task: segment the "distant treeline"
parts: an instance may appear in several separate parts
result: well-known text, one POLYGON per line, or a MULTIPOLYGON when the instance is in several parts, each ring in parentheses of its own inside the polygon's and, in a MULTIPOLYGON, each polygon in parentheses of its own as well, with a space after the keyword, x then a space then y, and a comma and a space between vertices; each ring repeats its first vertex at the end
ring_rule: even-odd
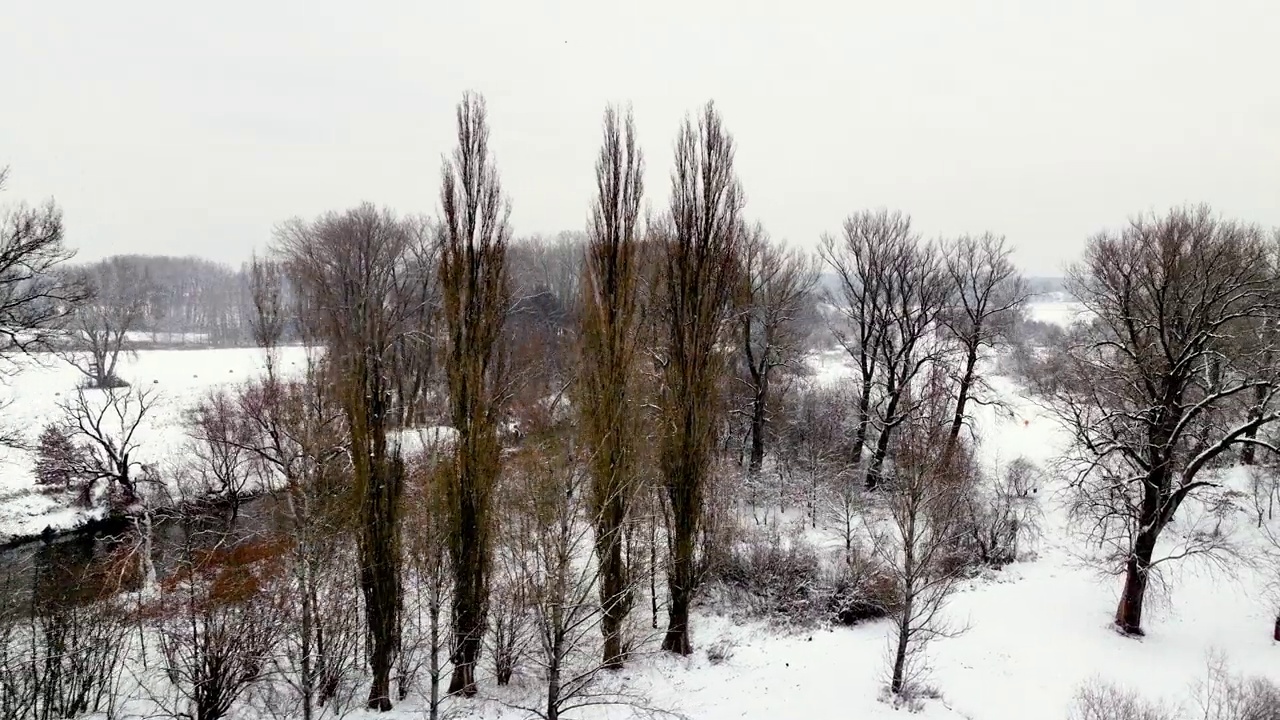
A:
POLYGON ((246 344, 250 339, 248 319, 253 309, 248 290, 247 265, 239 268, 195 256, 117 255, 96 262, 76 265, 68 270, 83 275, 100 304, 136 308, 136 318, 131 318, 128 329, 144 343, 149 339, 159 344, 184 343, 228 346, 246 344))
MULTIPOLYGON (((87 306, 97 308, 111 328, 128 330, 130 346, 161 345, 247 346, 253 344, 249 320, 255 313, 249 287, 249 262, 236 267, 200 257, 126 254, 69 266, 65 270, 80 275, 95 296, 87 306)), ((534 236, 517 241, 509 250, 514 286, 514 322, 533 320, 558 326, 566 324, 570 299, 576 292, 583 245, 579 234, 563 233, 553 238, 534 236)), ((293 328, 285 329, 284 343, 299 340, 293 328)), ((293 291, 285 286, 286 302, 292 302, 293 291)))

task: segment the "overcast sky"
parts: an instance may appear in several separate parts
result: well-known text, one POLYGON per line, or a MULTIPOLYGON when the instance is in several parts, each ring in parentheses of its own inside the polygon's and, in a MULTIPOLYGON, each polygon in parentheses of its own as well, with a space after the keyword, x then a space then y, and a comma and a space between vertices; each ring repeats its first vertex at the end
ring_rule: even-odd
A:
POLYGON ((453 144, 453 108, 465 88, 482 92, 488 100, 494 149, 518 235, 584 227, 603 107, 610 101, 632 102, 647 161, 648 203, 656 210, 666 205, 672 140, 685 113, 714 98, 738 144, 738 172, 747 193, 747 213, 779 237, 809 247, 856 209, 885 206, 910 212, 926 236, 990 230, 1008 235, 1026 271, 1054 275, 1077 254, 1089 234, 1141 211, 1201 200, 1234 217, 1280 226, 1280 2, 1217 0, 957 2, 776 2, 680 0, 485 3, 228 0, 196 4, 166 0, 96 2, 6 0, 0 19, 0 162, 13 170, 6 201, 54 196, 65 209, 69 240, 87 258, 122 252, 197 254, 237 263, 268 241, 275 223, 369 200, 404 211, 436 213, 441 157, 453 144))

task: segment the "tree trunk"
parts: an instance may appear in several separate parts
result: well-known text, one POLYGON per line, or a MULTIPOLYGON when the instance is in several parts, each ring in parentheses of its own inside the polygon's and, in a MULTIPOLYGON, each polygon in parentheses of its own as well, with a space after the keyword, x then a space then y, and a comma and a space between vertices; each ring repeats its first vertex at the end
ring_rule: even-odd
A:
POLYGON ((763 462, 765 443, 766 407, 767 380, 762 380, 752 403, 751 430, 751 444, 749 470, 753 478, 759 475, 763 462))
POLYGON ((853 443, 851 460, 854 464, 861 462, 863 451, 867 438, 870 420, 870 400, 872 381, 870 377, 865 377, 862 382, 862 386, 858 404, 857 426, 853 443))
MULTIPOLYGON (((669 594, 668 627, 662 645, 663 650, 689 656, 693 649, 689 631, 689 610, 697 583, 696 554, 698 526, 701 522, 702 506, 690 496, 687 487, 692 482, 684 479, 683 485, 686 492, 677 492, 682 483, 674 483, 670 486, 671 496, 671 538, 668 577, 669 594)), ((692 471, 685 467, 680 472, 688 473, 692 471)))
POLYGON ((547 700, 545 720, 559 720, 559 705, 561 689, 561 658, 563 654, 563 645, 560 635, 559 627, 562 623, 557 619, 555 633, 557 637, 552 646, 550 661, 547 671, 547 700))
POLYGON ((865 486, 868 490, 874 490, 879 486, 884 462, 887 456, 891 437, 891 428, 886 424, 879 435, 866 473, 865 486))
POLYGON ((650 530, 649 546, 650 556, 649 568, 651 611, 652 629, 656 630, 659 626, 659 606, 656 592, 657 546, 656 542, 657 532, 657 522, 655 517, 651 517, 649 522, 650 530))
POLYGON ((473 439, 460 441, 458 498, 455 507, 450 550, 454 575, 452 618, 454 644, 451 659, 454 667, 447 692, 451 695, 474 696, 478 690, 475 678, 475 668, 480 656, 482 642, 486 630, 489 593, 489 490, 492 486, 492 473, 497 473, 496 440, 488 436, 482 444, 473 439))
POLYGON ((430 625, 430 679, 429 702, 429 720, 438 720, 440 700, 440 677, 441 673, 440 660, 440 626, 441 604, 437 595, 438 589, 437 578, 432 577, 432 596, 429 607, 430 625))
POLYGON ((478 690, 475 678, 475 669, 479 655, 479 641, 467 638, 459 642, 454 659, 454 667, 446 694, 473 697, 477 694, 478 690))
POLYGON ((664 651, 671 652, 686 656, 691 654, 693 650, 689 628, 689 612, 691 593, 679 585, 673 573, 670 583, 670 594, 668 614, 668 627, 661 646, 664 651))
POLYGON ((397 502, 397 489, 400 484, 398 463, 393 462, 394 467, 388 468, 379 455, 386 450, 375 450, 367 482, 365 516, 361 532, 362 538, 361 587, 364 597, 366 622, 371 644, 370 668, 374 677, 366 707, 383 711, 391 710, 391 675, 399 645, 399 615, 402 593, 399 560, 398 524, 394 507, 397 502))
POLYGON ((631 597, 627 575, 622 553, 621 507, 612 507, 618 503, 610 503, 610 515, 616 514, 618 523, 612 531, 600 538, 599 556, 601 561, 600 591, 602 612, 601 624, 603 639, 603 667, 607 669, 619 669, 623 667, 625 656, 622 639, 622 627, 631 605, 631 597))
POLYGON ((885 414, 885 423, 877 439, 876 445, 867 471, 865 485, 868 490, 873 490, 878 487, 884 462, 887 456, 894 426, 894 415, 897 411, 900 399, 901 391, 891 386, 888 391, 889 401, 885 414))
POLYGON ((905 674, 910 638, 910 632, 907 626, 912 610, 911 603, 908 599, 903 606, 902 613, 902 619, 898 627, 898 636, 895 651, 895 656, 890 688, 893 695, 901 695, 905 684, 905 674))
MULTIPOLYGON (((1251 466, 1255 464, 1257 446, 1253 444, 1257 436, 1257 428, 1252 427, 1243 435, 1246 442, 1242 444, 1240 458, 1243 465, 1251 466)), ((1259 385, 1254 388, 1254 408, 1250 410, 1249 416, 1251 420, 1256 419, 1266 398, 1266 387, 1259 385)))
POLYGON ((1116 612, 1115 623, 1120 630, 1126 634, 1140 636, 1144 634, 1141 625, 1144 599, 1149 579, 1150 566, 1155 547, 1156 535, 1152 530, 1140 534, 1136 540, 1132 554, 1126 564, 1126 580, 1116 612))
POLYGON ((961 377, 957 391, 956 405, 948 436, 947 456, 954 450, 964 423, 966 408, 974 378, 977 359, 977 349, 976 342, 968 342, 964 371, 961 377))

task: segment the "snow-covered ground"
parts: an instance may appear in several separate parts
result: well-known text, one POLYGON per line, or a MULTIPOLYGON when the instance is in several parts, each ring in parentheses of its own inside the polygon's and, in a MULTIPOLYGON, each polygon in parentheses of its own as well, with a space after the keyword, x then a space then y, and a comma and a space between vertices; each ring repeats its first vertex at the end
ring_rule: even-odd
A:
MULTIPOLYGON (((1280 679, 1280 647, 1269 638, 1276 609, 1272 589, 1273 569, 1239 565, 1224 574, 1193 563, 1176 567, 1166 576, 1167 590, 1155 590, 1148 604, 1145 639, 1125 638, 1113 631, 1112 621, 1121 581, 1077 560, 1062 511, 1052 496, 1061 484, 1050 478, 1044 488, 1044 536, 1034 560, 1017 563, 966 583, 945 611, 955 625, 969 628, 957 637, 936 640, 929 648, 928 682, 942 698, 926 701, 918 717, 927 719, 1016 720, 1065 717, 1078 686, 1099 677, 1136 690, 1146 697, 1192 708, 1211 653, 1224 654, 1236 672, 1280 679)), ((706 611, 695 613, 694 639, 699 651, 685 659, 654 652, 634 661, 621 681, 656 707, 701 720, 849 718, 897 718, 906 713, 880 700, 886 678, 888 645, 892 630, 888 622, 788 632, 760 622, 743 623, 706 611), (713 663, 704 651, 711 646, 732 648, 729 660, 713 663)), ((1063 432, 1010 381, 996 377, 991 384, 1009 403, 1010 412, 983 411, 978 418, 982 461, 994 468, 1023 456, 1047 468, 1063 448, 1063 432)), ((839 350, 812 358, 817 380, 826 382, 852 374, 839 350)), ((525 717, 492 701, 473 701, 463 707, 482 717, 525 717)), ((582 713, 578 717, 632 717, 626 709, 582 713)), ((396 711, 410 717, 420 712, 420 700, 412 697, 396 711)))
MULTIPOLYGON (((155 404, 140 426, 141 445, 137 457, 141 462, 159 463, 172 458, 186 437, 181 415, 212 389, 249 380, 262 372, 264 354, 256 348, 232 349, 170 350, 143 351, 132 357, 122 357, 117 373, 135 388, 155 394, 155 404)), ((46 356, 22 361, 20 371, 8 378, 0 390, 0 398, 10 402, 0 413, 2 426, 15 429, 33 445, 44 425, 61 416, 58 404, 71 398, 84 378, 78 371, 56 357, 46 356)), ((6 447, 0 450, 0 543, 12 538, 40 534, 47 527, 60 531, 81 524, 87 516, 83 510, 66 508, 60 500, 45 495, 35 490, 33 453, 6 447)), ((284 371, 301 366, 306 356, 303 347, 288 347, 281 349, 280 361, 284 371)), ((89 390, 91 396, 102 392, 89 390)))
POLYGON ((1087 312, 1080 302, 1064 291, 1056 291, 1033 296, 1027 305, 1026 312, 1029 319, 1040 322, 1066 327, 1083 318, 1087 312))
MULTIPOLYGON (((1188 563, 1174 566, 1148 604, 1145 639, 1121 638, 1110 625, 1121 581, 1076 560, 1063 513, 1054 498, 1062 483, 1050 475, 1041 491, 1044 535, 1036 557, 967 582, 945 611, 955 623, 969 628, 957 637, 937 640, 929 647, 929 682, 942 696, 926 702, 918 718, 992 720, 1065 717, 1072 695, 1081 683, 1098 676, 1139 690, 1148 697, 1189 704, 1211 651, 1224 654, 1236 671, 1280 679, 1280 647, 1270 639, 1276 608, 1274 566, 1238 564, 1223 572, 1188 563)), ((617 681, 645 697, 651 706, 701 720, 852 718, 893 718, 905 713, 879 700, 885 680, 886 651, 891 629, 887 622, 789 632, 761 623, 743 623, 703 610, 694 614, 694 643, 700 650, 687 659, 651 652, 636 658, 617 681), (704 650, 712 646, 733 648, 729 659, 713 663, 704 650)), ((261 355, 253 350, 149 351, 127 365, 122 375, 136 384, 154 386, 165 398, 150 427, 146 448, 158 458, 181 443, 180 411, 212 386, 246 379, 260 368, 261 355)), ((1022 455, 1048 469, 1063 447, 1063 432, 1010 381, 996 376, 991 383, 1008 403, 1008 413, 985 408, 977 420, 981 458, 989 466, 1002 466, 1022 455)), ((56 393, 72 392, 78 379, 72 369, 57 366, 20 375, 10 383, 15 402, 7 416, 34 434, 55 409, 56 393)), ((44 498, 31 492, 30 460, 11 452, 0 479, 0 518, 12 528, 19 507, 33 507, 36 519, 24 525, 38 531, 58 513, 35 505, 44 498)), ((817 381, 826 382, 851 374, 842 351, 813 357, 817 381)), ((459 702, 450 709, 477 717, 525 717, 490 700, 459 702)), ((392 712, 398 718, 424 717, 421 697, 411 696, 392 712)), ((592 708, 575 715, 582 718, 632 717, 628 708, 592 708)), ((1031 309, 1034 317, 1061 317, 1064 311, 1052 304, 1031 309)), ((426 436, 402 439, 405 444, 446 439, 446 431, 434 430, 426 436)), ((284 363, 301 362, 301 351, 285 355, 284 363)), ((1247 521, 1238 524, 1242 533, 1254 532, 1247 521)), ((357 712, 354 717, 388 717, 357 712)))

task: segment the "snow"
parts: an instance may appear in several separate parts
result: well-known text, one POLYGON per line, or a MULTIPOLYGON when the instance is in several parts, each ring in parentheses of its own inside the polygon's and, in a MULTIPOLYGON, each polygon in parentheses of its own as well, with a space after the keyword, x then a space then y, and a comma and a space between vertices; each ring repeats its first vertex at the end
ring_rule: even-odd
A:
POLYGON ((1030 304, 1028 308, 1028 316, 1033 320, 1040 322, 1067 327, 1080 320, 1086 315, 1087 311, 1082 304, 1076 301, 1055 301, 1053 302, 1039 302, 1030 304))
MULTIPOLYGON (((136 458, 141 462, 161 464, 174 458, 186 438, 182 414, 196 404, 202 396, 215 389, 251 380, 262 372, 264 356, 258 348, 169 350, 143 351, 132 357, 121 357, 118 374, 135 388, 155 393, 157 402, 139 428, 141 444, 136 458)), ((35 489, 33 453, 4 447, 0 452, 0 544, 16 537, 36 536, 47 527, 57 531, 74 528, 92 516, 93 512, 66 508, 60 498, 45 496, 35 489)), ((14 428, 32 445, 45 425, 60 416, 58 403, 73 396, 84 377, 78 371, 54 356, 40 356, 21 361, 20 372, 11 375, 0 389, 0 398, 10 402, 0 417, 6 429, 14 428)), ((283 372, 301 368, 305 359, 305 348, 287 347, 281 350, 280 361, 283 372)), ((88 390, 91 396, 103 391, 88 390)))
MULTIPOLYGON (((1224 571, 1188 561, 1170 567, 1163 584, 1153 588, 1146 614, 1146 638, 1120 637, 1110 624, 1121 581, 1079 560, 1057 494, 1063 484, 1051 475, 1051 464, 1064 448, 1065 433, 1009 379, 992 377, 991 384, 1008 403, 1007 412, 984 406, 976 419, 981 461, 995 469, 1023 455, 1050 472, 1041 492, 1044 537, 1035 557, 967 582, 946 608, 950 620, 969 629, 957 637, 939 639, 930 645, 928 682, 942 697, 924 701, 917 718, 991 720, 1064 717, 1078 685, 1098 675, 1156 699, 1188 704, 1212 652, 1223 652, 1235 671, 1280 679, 1280 649, 1269 637, 1276 610, 1273 565, 1237 563, 1224 571)), ((899 718, 904 712, 879 699, 885 680, 890 623, 787 631, 757 622, 740 623, 702 608, 693 616, 695 655, 683 659, 654 651, 656 637, 618 678, 618 682, 647 698, 649 705, 701 720, 846 718, 899 718), (713 644, 732 648, 731 658, 714 664, 704 651, 713 644)), ((136 383, 156 381, 166 400, 151 425, 147 451, 159 456, 181 443, 180 410, 212 387, 248 378, 260 367, 260 355, 250 350, 148 351, 126 364, 122 375, 136 383)), ((5 530, 74 521, 30 491, 30 471, 20 455, 10 457, 0 481, 0 522, 5 530)), ((79 378, 67 367, 28 372, 10 381, 16 402, 8 416, 34 433, 52 410, 56 392, 70 392, 79 378)), ((844 352, 835 349, 809 358, 816 382, 829 383, 852 374, 844 352)), ((453 439, 449 427, 406 430, 395 438, 405 449, 424 449, 453 439)), ((528 716, 490 700, 458 701, 453 708, 474 716, 512 718, 528 716)), ((425 718, 421 696, 414 694, 389 714, 355 712, 353 718, 425 718)), ((1032 317, 1064 319, 1074 303, 1054 302, 1032 305, 1032 317)), ((627 708, 594 708, 578 712, 581 718, 632 717, 627 708)), ((516 678, 531 703, 541 690, 535 678, 516 678)), ((1257 545, 1257 534, 1247 519, 1236 528, 1257 545)), ((285 355, 284 364, 302 359, 300 353, 285 355)), ((1242 482, 1240 473, 1227 473, 1229 481, 1242 482)), ((495 692, 490 680, 483 692, 495 692)))
MULTIPOLYGON (((1078 686, 1099 677, 1137 691, 1145 697, 1191 707, 1211 654, 1224 653, 1234 672, 1280 679, 1279 647, 1269 638, 1277 607, 1269 590, 1274 571, 1265 566, 1233 566, 1226 572, 1189 561, 1168 568, 1165 588, 1149 590, 1144 639, 1125 638, 1113 630, 1112 621, 1121 581, 1077 559, 1062 508, 1055 498, 1062 484, 1050 478, 1039 493, 1045 513, 1044 534, 1036 557, 965 583, 945 610, 953 625, 968 627, 960 636, 935 640, 929 647, 927 683, 942 695, 924 702, 919 719, 1015 720, 1065 717, 1078 686)), ((695 655, 678 659, 655 651, 635 660, 624 674, 623 684, 647 698, 649 705, 700 720, 848 718, 900 718, 907 712, 882 701, 892 630, 888 622, 788 631, 758 622, 739 623, 704 609, 693 616, 695 655), (711 663, 705 650, 713 644, 732 648, 730 660, 711 663)), ((1007 378, 991 377, 992 386, 1008 404, 1007 412, 984 407, 976 417, 982 462, 992 470, 1024 456, 1048 471, 1067 439, 1063 430, 1007 378)), ((809 358, 816 382, 831 382, 853 375, 842 350, 831 350, 809 358)), ((483 717, 526 717, 491 701, 474 701, 463 705, 483 717)), ((403 717, 419 716, 421 701, 412 697, 395 712, 403 717)), ((579 713, 584 718, 633 717, 627 709, 579 713)), ((530 697, 540 690, 531 679, 526 690, 530 697)))
POLYGON ((432 426, 419 428, 408 428, 390 433, 388 440, 391 447, 399 449, 407 457, 412 457, 423 454, 437 452, 451 446, 458 436, 458 432, 455 428, 447 426, 432 426))

